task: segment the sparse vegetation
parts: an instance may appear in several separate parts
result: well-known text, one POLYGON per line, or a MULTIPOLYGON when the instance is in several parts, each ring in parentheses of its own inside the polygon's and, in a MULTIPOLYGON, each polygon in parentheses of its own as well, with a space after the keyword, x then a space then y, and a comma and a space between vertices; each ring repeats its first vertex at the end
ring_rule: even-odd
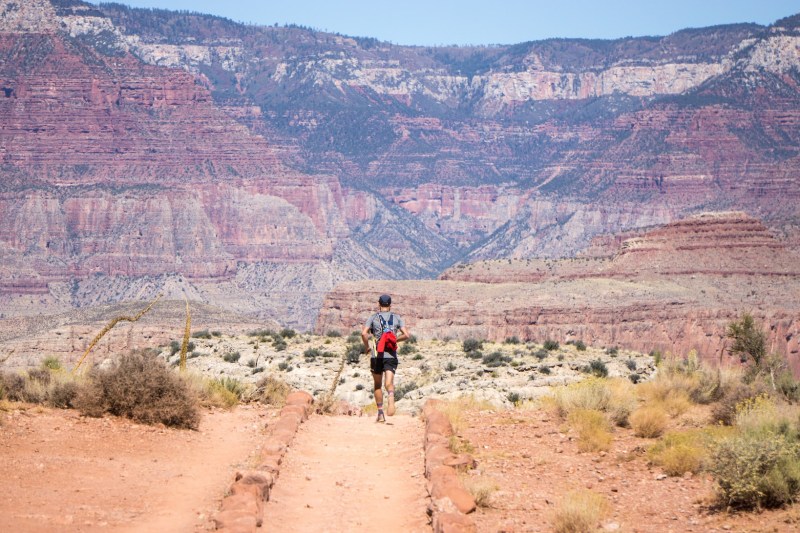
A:
POLYGON ((409 342, 405 342, 400 345, 398 352, 399 355, 407 355, 412 354, 417 352, 417 348, 412 344, 407 343, 409 342))
POLYGON ((160 359, 148 352, 142 351, 122 356, 109 370, 92 369, 87 386, 81 387, 75 401, 76 407, 85 414, 91 416, 100 416, 105 413, 127 417, 139 422, 150 424, 158 423, 181 428, 196 428, 199 422, 198 401, 186 382, 167 368, 160 359))
POLYGON ((279 336, 285 339, 290 338, 294 338, 296 335, 296 331, 292 329, 288 328, 285 328, 280 331, 279 336))
POLYGON ((267 375, 259 380, 256 384, 254 391, 250 395, 250 400, 277 407, 281 407, 285 404, 286 398, 291 391, 291 387, 284 381, 271 375, 267 375))
POLYGON ((576 409, 569 413, 567 420, 570 425, 578 432, 578 449, 583 452, 592 452, 605 451, 609 450, 613 439, 606 416, 600 411, 588 409, 576 409))
POLYGON ((499 351, 495 351, 482 357, 482 363, 488 367, 492 368, 506 365, 512 361, 512 357, 505 355, 499 351))
POLYGON ((462 341, 462 350, 467 354, 468 354, 482 350, 483 348, 484 341, 470 338, 462 341))
POLYGON ((581 490, 567 493, 559 504, 554 513, 553 524, 554 533, 586 533, 595 531, 598 523, 607 512, 609 506, 603 496, 588 490, 581 490))
POLYGON ((655 438, 661 436, 665 431, 667 424, 667 413, 659 406, 645 406, 639 408, 630 415, 629 420, 636 436, 646 438, 655 438))
POLYGON ((556 341, 548 339, 543 344, 543 349, 548 351, 552 351, 560 349, 559 348, 559 343, 556 341))
POLYGON ((233 363, 237 362, 240 358, 241 356, 240 352, 236 351, 238 352, 229 352, 225 354, 224 353, 223 359, 224 361, 229 363, 233 363))
POLYGON ((516 336, 512 336, 510 337, 509 337, 504 340, 504 344, 511 344, 513 345, 520 344, 520 339, 516 336))
POLYGON ((204 330, 195 331, 191 336, 194 338, 206 339, 210 339, 212 338, 212 334, 206 329, 204 330))

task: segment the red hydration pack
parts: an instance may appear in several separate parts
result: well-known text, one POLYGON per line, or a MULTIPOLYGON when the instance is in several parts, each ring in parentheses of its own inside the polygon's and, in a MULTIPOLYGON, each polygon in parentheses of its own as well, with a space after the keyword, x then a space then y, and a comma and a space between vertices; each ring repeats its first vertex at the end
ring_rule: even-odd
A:
POLYGON ((397 350, 397 339, 393 329, 393 314, 391 314, 387 323, 380 314, 377 315, 381 323, 382 333, 378 340, 376 350, 379 354, 388 351, 393 352, 397 350))

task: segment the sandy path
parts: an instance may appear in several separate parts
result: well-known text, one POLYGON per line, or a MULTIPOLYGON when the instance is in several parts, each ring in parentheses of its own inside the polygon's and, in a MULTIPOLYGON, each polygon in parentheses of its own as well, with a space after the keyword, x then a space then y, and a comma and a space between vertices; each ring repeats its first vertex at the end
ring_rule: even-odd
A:
POLYGON ((397 415, 389 418, 388 424, 376 424, 371 417, 335 417, 315 416, 302 425, 285 457, 283 466, 264 513, 264 530, 271 532, 313 533, 330 532, 354 532, 372 530, 391 532, 431 532, 427 522, 426 509, 428 501, 424 478, 423 425, 418 418, 397 415))
POLYGON ((265 410, 242 406, 231 412, 204 412, 199 431, 176 430, 138 425, 123 419, 111 418, 96 419, 80 417, 75 411, 45 410, 41 412, 0 414, 3 418, 0 430, 0 477, 3 481, 3 494, 0 498, 0 531, 29 532, 71 531, 136 532, 171 531, 181 532, 206 531, 211 514, 216 511, 236 469, 249 466, 263 439, 266 416, 265 410))

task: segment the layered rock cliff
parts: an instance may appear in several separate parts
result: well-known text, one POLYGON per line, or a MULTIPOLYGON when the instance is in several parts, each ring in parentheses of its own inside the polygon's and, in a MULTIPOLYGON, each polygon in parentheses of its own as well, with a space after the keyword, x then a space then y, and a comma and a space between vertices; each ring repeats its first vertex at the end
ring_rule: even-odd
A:
POLYGON ((552 40, 494 47, 405 47, 293 27, 254 27, 199 14, 133 9, 116 4, 91 5, 77 0, 0 1, 0 314, 30 313, 151 296, 162 290, 180 299, 183 293, 255 316, 275 318, 301 328, 311 327, 326 291, 343 280, 433 277, 454 262, 480 259, 568 257, 590 245, 596 236, 664 224, 699 211, 737 209, 757 216, 796 247, 799 224, 800 128, 800 19, 791 16, 768 27, 747 24, 681 31, 669 36, 598 41, 552 40))
POLYGON ((568 341, 580 339, 590 344, 608 347, 616 345, 645 352, 655 349, 681 355, 694 348, 709 362, 729 362, 725 332, 726 325, 748 311, 767 325, 771 349, 786 355, 795 371, 800 373, 800 305, 796 299, 800 286, 800 256, 784 248, 758 221, 740 213, 713 213, 675 222, 625 241, 613 259, 600 260, 588 258, 555 261, 503 260, 463 265, 447 270, 438 281, 401 281, 346 283, 336 288, 325 300, 317 326, 318 332, 334 328, 351 328, 371 312, 377 294, 388 292, 393 296, 393 308, 404 316, 413 332, 423 336, 501 340, 513 336, 523 339, 568 341))

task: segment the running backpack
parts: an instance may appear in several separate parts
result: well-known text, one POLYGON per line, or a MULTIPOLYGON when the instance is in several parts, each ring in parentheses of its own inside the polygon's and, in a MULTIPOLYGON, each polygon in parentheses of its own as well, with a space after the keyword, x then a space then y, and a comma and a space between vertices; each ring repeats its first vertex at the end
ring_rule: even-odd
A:
POLYGON ((376 350, 379 354, 388 351, 393 352, 397 350, 397 341, 393 326, 393 321, 394 317, 391 312, 388 322, 384 319, 380 313, 377 314, 381 325, 382 332, 378 340, 376 350))

